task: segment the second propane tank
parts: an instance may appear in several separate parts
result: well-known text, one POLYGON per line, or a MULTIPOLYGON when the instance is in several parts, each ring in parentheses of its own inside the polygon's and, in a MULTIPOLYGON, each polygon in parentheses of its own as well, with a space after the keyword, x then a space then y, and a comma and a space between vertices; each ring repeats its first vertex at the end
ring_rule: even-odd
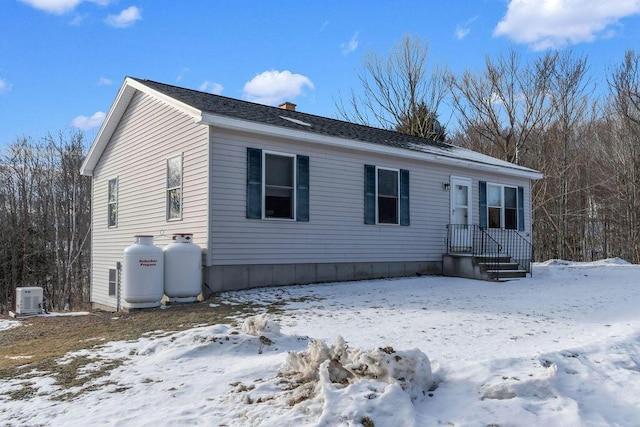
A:
POLYGON ((197 301, 197 297, 201 293, 202 281, 202 270, 201 266, 202 256, 202 252, 200 247, 193 243, 193 233, 174 233, 172 237, 173 242, 164 248, 164 292, 171 302, 192 302, 197 301))

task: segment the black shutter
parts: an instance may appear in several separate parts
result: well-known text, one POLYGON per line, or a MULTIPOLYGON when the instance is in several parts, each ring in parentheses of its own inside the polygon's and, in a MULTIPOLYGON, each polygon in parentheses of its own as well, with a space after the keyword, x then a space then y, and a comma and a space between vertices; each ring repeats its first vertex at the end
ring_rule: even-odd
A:
POLYGON ((250 219, 262 219, 262 149, 247 148, 247 177, 246 210, 246 217, 250 219))
POLYGON ((375 165, 364 165, 364 224, 375 224, 375 220, 376 216, 375 212, 376 206, 376 182, 375 165))
POLYGON ((518 186, 517 193, 518 212, 517 215, 518 231, 525 231, 524 205, 524 189, 522 186, 518 186))
POLYGON ((488 224, 487 217, 487 201, 486 188, 487 186, 485 181, 479 181, 479 223, 481 229, 486 229, 488 224))
POLYGON ((309 156, 298 155, 297 157, 296 202, 297 206, 296 221, 309 222, 309 156))
POLYGON ((400 226, 410 226, 410 211, 409 194, 410 190, 409 183, 409 170, 400 170, 400 226))

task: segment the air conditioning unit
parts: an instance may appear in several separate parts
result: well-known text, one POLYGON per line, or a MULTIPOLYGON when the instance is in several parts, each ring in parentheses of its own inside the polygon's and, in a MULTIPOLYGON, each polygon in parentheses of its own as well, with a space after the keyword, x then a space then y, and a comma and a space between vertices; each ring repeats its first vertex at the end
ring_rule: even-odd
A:
POLYGON ((41 314, 43 311, 43 288, 39 287, 16 287, 16 314, 21 315, 26 315, 41 314))

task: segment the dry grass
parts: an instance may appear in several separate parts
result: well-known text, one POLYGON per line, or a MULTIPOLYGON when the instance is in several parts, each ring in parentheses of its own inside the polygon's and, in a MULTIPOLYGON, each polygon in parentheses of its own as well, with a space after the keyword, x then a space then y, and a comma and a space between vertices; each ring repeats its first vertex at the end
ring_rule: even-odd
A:
MULTIPOLYGON (((179 331, 199 326, 230 322, 230 316, 255 313, 255 307, 247 305, 226 305, 214 300, 210 300, 202 303, 175 305, 167 309, 151 309, 125 313, 93 312, 88 315, 76 316, 49 316, 21 318, 22 326, 0 332, 0 380, 20 377, 28 379, 30 375, 40 375, 45 372, 55 378, 57 384, 64 389, 82 387, 98 377, 106 375, 110 370, 120 365, 121 361, 113 360, 103 363, 101 370, 88 375, 82 373, 82 368, 95 361, 84 357, 76 357, 69 363, 61 364, 56 361, 69 352, 95 347, 114 340, 134 340, 151 331, 179 331), (209 304, 213 302, 219 305, 212 308, 209 304), (29 374, 36 371, 40 374, 29 374)), ((28 398, 32 393, 27 381, 22 391, 16 391, 14 398, 28 398)), ((68 396, 62 396, 63 399, 73 398, 68 396)))

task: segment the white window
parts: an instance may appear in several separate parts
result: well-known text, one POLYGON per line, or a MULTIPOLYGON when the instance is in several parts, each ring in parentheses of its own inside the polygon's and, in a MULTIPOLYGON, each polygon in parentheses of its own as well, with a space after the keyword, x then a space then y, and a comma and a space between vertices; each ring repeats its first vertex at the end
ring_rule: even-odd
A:
POLYGON ((116 227, 118 218, 118 178, 113 178, 108 181, 108 227, 116 227))
POLYGON ((296 169, 296 156, 288 154, 264 152, 264 158, 263 178, 264 188, 264 198, 263 202, 264 206, 264 218, 291 219, 295 219, 296 205, 295 195, 296 181, 295 171, 296 169))
POLYGON ((409 178, 409 170, 378 167, 374 165, 364 164, 364 223, 369 225, 378 224, 384 224, 410 226, 410 206, 409 195, 410 191, 409 178))
POLYGON ((377 181, 376 186, 377 208, 377 223, 382 224, 398 224, 399 218, 399 208, 400 204, 399 189, 399 170, 383 168, 376 168, 377 181))
POLYGON ((177 220, 182 218, 182 155, 167 159, 166 201, 166 214, 167 220, 177 220))
POLYGON ((497 184, 491 184, 487 183, 487 193, 488 227, 492 228, 518 229, 518 214, 517 191, 517 187, 506 186, 497 184))

